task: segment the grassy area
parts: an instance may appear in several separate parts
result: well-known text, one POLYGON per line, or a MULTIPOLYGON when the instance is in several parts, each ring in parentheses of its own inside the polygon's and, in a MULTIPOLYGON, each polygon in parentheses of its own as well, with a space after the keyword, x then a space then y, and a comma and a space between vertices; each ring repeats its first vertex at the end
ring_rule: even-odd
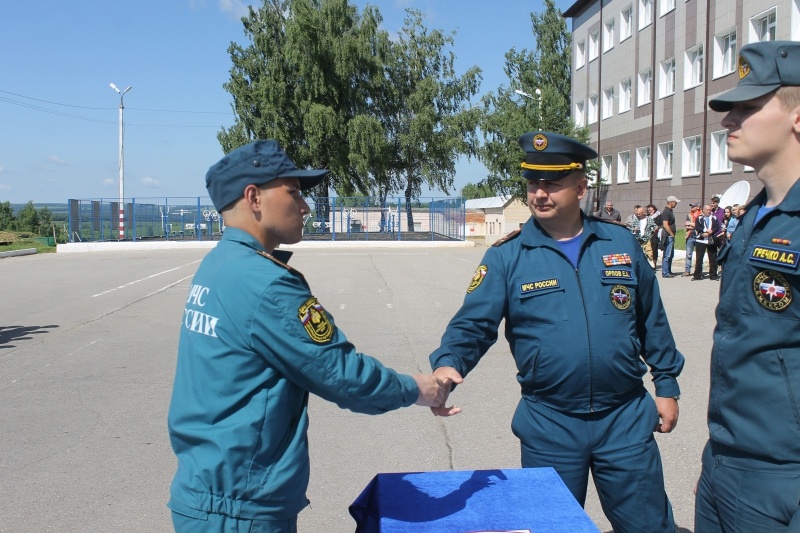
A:
POLYGON ((36 248, 38 253, 53 253, 57 250, 55 246, 50 246, 47 242, 47 238, 34 236, 27 233, 20 233, 0 231, 0 252, 11 251, 32 248, 36 248))

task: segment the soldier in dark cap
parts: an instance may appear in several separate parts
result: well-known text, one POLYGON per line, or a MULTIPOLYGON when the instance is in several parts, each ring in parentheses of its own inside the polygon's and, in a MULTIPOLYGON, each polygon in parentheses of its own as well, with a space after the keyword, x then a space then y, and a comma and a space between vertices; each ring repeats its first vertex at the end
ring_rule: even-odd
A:
MULTIPOLYGON (((505 320, 505 334, 517 365, 522 395, 511 426, 520 441, 522 467, 554 467, 577 500, 584 505, 591 470, 604 510, 616 533, 674 532, 672 508, 665 492, 661 459, 653 432, 669 432, 677 425, 679 388, 677 380, 685 360, 677 350, 660 297, 657 279, 639 244, 626 227, 584 215, 580 206, 587 190, 586 161, 598 156, 592 148, 562 135, 541 131, 524 134, 518 141, 525 153, 522 176, 527 182, 527 198, 532 217, 520 228, 494 244, 487 252, 470 283, 461 309, 455 315, 430 359, 435 374, 456 381, 467 375, 496 340, 501 322, 505 320), (656 399, 645 390, 642 378, 649 368, 655 384, 656 399)), ((448 408, 432 409, 435 414, 448 415, 448 408)))
POLYGON ((291 253, 275 249, 281 244, 294 244, 301 239, 304 215, 310 211, 300 192, 319 183, 328 170, 299 170, 275 141, 254 141, 227 154, 207 172, 206 185, 215 207, 223 216, 227 227, 219 244, 205 257, 193 278, 182 321, 175 379, 168 419, 171 443, 178 460, 169 503, 175 529, 178 533, 249 531, 268 533, 297 533, 296 515, 308 505, 309 456, 307 439, 309 391, 354 412, 377 414, 412 405, 443 405, 452 384, 428 375, 402 376, 371 357, 357 352, 314 296, 303 276, 286 264, 291 253))
POLYGON ((738 62, 738 86, 709 100, 711 110, 725 113, 720 125, 728 129, 727 152, 731 161, 752 167, 764 187, 747 206, 727 244, 719 251, 718 262, 724 266, 713 337, 708 423, 710 437, 702 455, 702 471, 696 492, 695 533, 738 532, 800 532, 800 321, 800 304, 793 302, 800 289, 800 75, 800 41, 770 41, 742 46, 738 62))

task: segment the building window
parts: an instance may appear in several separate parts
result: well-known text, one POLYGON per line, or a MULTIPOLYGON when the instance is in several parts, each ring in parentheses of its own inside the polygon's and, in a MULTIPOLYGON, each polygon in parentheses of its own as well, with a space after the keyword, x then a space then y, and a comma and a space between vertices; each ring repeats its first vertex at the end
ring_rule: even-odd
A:
POLYGON ((582 100, 577 102, 575 108, 575 120, 576 126, 581 127, 585 126, 585 122, 584 101, 582 100))
POLYGON ((614 44, 614 33, 615 25, 613 18, 604 24, 603 43, 603 51, 607 52, 613 48, 614 44))
POLYGON ((776 38, 776 8, 773 8, 750 19, 751 33, 749 42, 755 42, 774 41, 776 38))
POLYGON ((628 183, 629 181, 630 152, 628 151, 618 153, 617 179, 617 183, 628 183))
POLYGON ((668 179, 673 177, 673 145, 672 141, 658 144, 657 159, 657 172, 656 179, 668 179))
POLYGON ((632 28, 633 24, 632 17, 633 14, 632 9, 632 5, 631 5, 622 10, 620 14, 620 35, 619 40, 621 42, 632 36, 632 28))
POLYGON ((683 141, 682 160, 682 176, 691 176, 700 174, 701 164, 701 136, 695 136, 693 137, 685 138, 683 141))
POLYGON ((649 68, 642 71, 638 74, 637 95, 637 105, 640 106, 650 103, 651 99, 652 70, 649 68))
POLYGON ((601 176, 601 183, 605 184, 609 184, 611 180, 613 159, 613 155, 607 155, 602 157, 601 176))
POLYGON ((630 110, 631 106, 631 78, 628 78, 620 82, 619 87, 619 114, 630 110))
POLYGON ((674 10, 676 6, 675 0, 660 0, 660 16, 663 16, 670 12, 674 10))
POLYGON ((711 136, 710 171, 714 173, 730 172, 732 169, 732 165, 727 155, 727 139, 728 133, 726 129, 725 131, 713 132, 711 136))
POLYGON ((675 61, 674 57, 661 63, 660 68, 659 97, 663 98, 674 94, 675 88, 675 61))
POLYGON ((602 111, 602 118, 605 119, 610 118, 613 114, 613 109, 614 91, 613 86, 607 88, 603 90, 602 111))
POLYGON ((577 43, 576 50, 576 70, 580 68, 585 65, 586 59, 586 48, 585 50, 586 44, 584 40, 577 43))
POLYGON ((736 69, 737 55, 737 39, 736 30, 733 29, 716 36, 714 43, 714 53, 713 76, 716 78, 732 73, 736 69))
POLYGON ((684 89, 695 87, 703 83, 704 79, 704 45, 700 44, 688 50, 685 55, 684 81, 685 85, 684 89))
POLYGON ((653 0, 639 0, 639 28, 640 30, 648 26, 652 23, 653 19, 653 0))
POLYGON ((650 170, 650 147, 644 147, 642 148, 638 148, 636 154, 636 182, 649 180, 650 170))
POLYGON ((598 41, 599 35, 597 31, 589 36, 589 42, 588 59, 590 62, 598 57, 599 53, 599 43, 598 41))
POLYGON ((598 95, 594 92, 589 98, 588 108, 587 112, 587 116, 588 124, 593 124, 597 122, 598 118, 598 95))

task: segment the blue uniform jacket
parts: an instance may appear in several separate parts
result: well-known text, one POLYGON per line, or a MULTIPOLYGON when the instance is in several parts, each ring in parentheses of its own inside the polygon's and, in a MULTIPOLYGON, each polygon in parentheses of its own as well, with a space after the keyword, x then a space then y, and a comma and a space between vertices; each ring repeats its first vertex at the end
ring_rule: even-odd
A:
POLYGON ((794 301, 800 287, 797 264, 800 257, 800 180, 798 180, 781 203, 754 226, 755 215, 767 197, 763 189, 751 202, 728 243, 719 253, 719 262, 724 265, 711 360, 711 382, 708 417, 711 441, 730 455, 770 463, 792 463, 800 469, 800 303, 794 301))
POLYGON ((578 268, 574 268, 555 241, 531 218, 516 237, 488 250, 470 285, 461 308, 450 322, 439 347, 429 358, 433 367, 453 366, 465 377, 495 341, 500 323, 505 318, 505 334, 516 362, 522 393, 563 412, 582 413, 603 410, 620 405, 642 389, 642 377, 648 368, 642 358, 650 365, 658 396, 671 397, 679 395, 677 379, 685 360, 677 350, 661 301, 655 276, 639 245, 626 227, 585 217, 578 268))
POLYGON ((398 374, 367 355, 359 354, 312 295, 302 275, 264 253, 259 243, 245 231, 228 227, 221 242, 205 258, 194 277, 182 319, 175 380, 168 419, 169 435, 179 464, 171 488, 170 509, 199 518, 210 512, 249 519, 289 519, 308 504, 305 493, 309 478, 307 394, 311 392, 355 412, 377 414, 413 404, 420 393, 412 377, 398 374))

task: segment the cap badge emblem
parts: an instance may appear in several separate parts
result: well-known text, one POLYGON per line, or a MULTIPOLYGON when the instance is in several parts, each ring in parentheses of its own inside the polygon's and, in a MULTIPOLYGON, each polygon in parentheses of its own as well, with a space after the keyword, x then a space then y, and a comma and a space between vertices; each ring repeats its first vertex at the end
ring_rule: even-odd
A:
POLYGON ((536 134, 533 138, 533 148, 538 151, 541 151, 546 149, 548 145, 548 141, 545 135, 541 134, 536 134))
POLYGON ((740 81, 744 77, 748 75, 751 69, 749 64, 744 56, 740 54, 738 64, 738 72, 740 81))

